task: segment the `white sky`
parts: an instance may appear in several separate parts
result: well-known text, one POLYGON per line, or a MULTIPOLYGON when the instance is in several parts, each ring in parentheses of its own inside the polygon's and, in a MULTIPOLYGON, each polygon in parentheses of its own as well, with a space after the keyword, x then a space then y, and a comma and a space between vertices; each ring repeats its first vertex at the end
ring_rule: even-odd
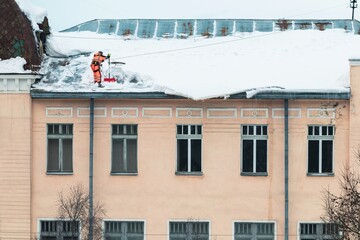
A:
MULTIPOLYGON (((351 19, 351 15, 350 0, 125 0, 38 0, 25 0, 34 4, 47 10, 50 23, 53 31, 60 31, 71 27, 83 22, 98 18, 102 19, 107 18, 200 18, 239 18, 243 19, 250 18, 304 18, 327 19, 351 19)), ((360 19, 360 12, 356 8, 355 13, 355 19, 360 19)))

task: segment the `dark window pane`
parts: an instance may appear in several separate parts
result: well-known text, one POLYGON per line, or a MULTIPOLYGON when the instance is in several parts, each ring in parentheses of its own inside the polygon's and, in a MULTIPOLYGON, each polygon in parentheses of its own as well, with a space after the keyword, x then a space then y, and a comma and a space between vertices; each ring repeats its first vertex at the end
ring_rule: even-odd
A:
POLYGON ((184 139, 178 139, 177 142, 177 171, 188 171, 188 140, 184 139))
POLYGON ((254 126, 248 126, 249 134, 247 135, 254 135, 254 126))
POLYGON ((323 140, 322 143, 322 172, 325 173, 331 173, 333 172, 332 165, 333 145, 333 141, 331 140, 323 140))
POLYGON ((263 126, 262 129, 263 127, 263 135, 267 135, 267 126, 263 126))
POLYGON ((191 171, 194 172, 200 172, 201 170, 201 140, 199 139, 193 140, 195 139, 191 140, 191 171))
POLYGON ((256 135, 262 135, 261 132, 261 128, 262 130, 261 126, 256 126, 256 135))
POLYGON ((308 129, 308 134, 309 136, 313 135, 313 126, 309 126, 308 129))
POLYGON ((320 126, 315 126, 314 129, 315 130, 314 135, 319 135, 319 130, 320 132, 319 127, 320 126))
POLYGON ((189 126, 185 125, 183 127, 183 134, 188 134, 188 127, 189 126))
POLYGON ((182 125, 178 125, 177 128, 177 134, 182 134, 182 125))
POLYGON ((112 154, 112 168, 111 172, 124 172, 124 140, 122 139, 113 139, 112 154))
POLYGON ((202 126, 197 126, 197 134, 202 134, 202 126))
POLYGON ((243 126, 243 133, 241 134, 246 135, 248 134, 247 128, 248 130, 247 126, 243 126))
POLYGON ((327 127, 326 126, 322 126, 321 130, 322 129, 322 131, 321 131, 323 136, 329 135, 327 133, 327 127))
POLYGON ((60 171, 59 154, 59 140, 57 139, 48 139, 48 155, 47 160, 48 158, 47 167, 47 171, 60 171))
POLYGON ((128 139, 127 142, 127 163, 128 161, 127 168, 128 166, 127 172, 132 173, 136 173, 137 171, 137 139, 128 139))
POLYGON ((308 145, 308 173, 319 173, 319 141, 317 141, 309 140, 308 145))
POLYGON ((244 172, 253 172, 253 140, 243 140, 243 144, 242 159, 243 159, 242 170, 244 172))
POLYGON ((63 150, 63 171, 70 172, 74 171, 73 170, 72 157, 73 148, 72 143, 72 139, 64 139, 62 140, 63 150))
POLYGON ((257 140, 256 143, 256 172, 267 172, 267 140, 257 140))
POLYGON ((333 126, 329 126, 328 129, 328 135, 334 135, 333 129, 335 128, 333 126))
POLYGON ((195 128, 196 126, 195 125, 191 125, 191 134, 195 134, 195 128))

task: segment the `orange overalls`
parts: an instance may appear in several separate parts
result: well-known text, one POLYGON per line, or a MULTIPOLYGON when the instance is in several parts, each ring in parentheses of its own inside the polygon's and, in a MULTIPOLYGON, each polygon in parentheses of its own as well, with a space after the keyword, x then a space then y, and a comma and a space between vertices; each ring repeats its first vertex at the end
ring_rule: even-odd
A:
POLYGON ((100 52, 95 53, 90 66, 93 72, 94 80, 95 83, 101 84, 101 70, 100 72, 101 63, 105 61, 106 58, 107 57, 102 55, 102 52, 98 51, 100 52))

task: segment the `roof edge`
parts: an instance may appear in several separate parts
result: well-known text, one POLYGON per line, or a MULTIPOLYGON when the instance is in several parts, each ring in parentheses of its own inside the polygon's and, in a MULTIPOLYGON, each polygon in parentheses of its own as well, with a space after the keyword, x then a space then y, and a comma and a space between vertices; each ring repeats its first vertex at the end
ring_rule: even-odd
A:
MULTIPOLYGON (((88 99, 92 98, 97 99, 190 99, 185 97, 177 95, 167 94, 163 92, 144 92, 140 93, 132 92, 76 92, 78 93, 70 92, 55 92, 33 91, 33 89, 30 93, 32 99, 88 99)), ((350 91, 338 92, 309 92, 289 91, 285 92, 273 91, 268 91, 266 92, 260 92, 249 98, 245 92, 220 97, 207 98, 210 99, 298 99, 319 100, 323 99, 342 100, 349 100, 351 95, 350 91)))

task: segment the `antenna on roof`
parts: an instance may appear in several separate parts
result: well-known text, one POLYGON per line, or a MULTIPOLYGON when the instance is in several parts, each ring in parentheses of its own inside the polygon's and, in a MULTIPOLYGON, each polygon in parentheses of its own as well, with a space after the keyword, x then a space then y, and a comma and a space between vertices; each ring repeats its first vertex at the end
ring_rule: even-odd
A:
POLYGON ((350 6, 352 9, 352 20, 354 20, 354 9, 358 7, 357 2, 357 0, 350 0, 350 6))

